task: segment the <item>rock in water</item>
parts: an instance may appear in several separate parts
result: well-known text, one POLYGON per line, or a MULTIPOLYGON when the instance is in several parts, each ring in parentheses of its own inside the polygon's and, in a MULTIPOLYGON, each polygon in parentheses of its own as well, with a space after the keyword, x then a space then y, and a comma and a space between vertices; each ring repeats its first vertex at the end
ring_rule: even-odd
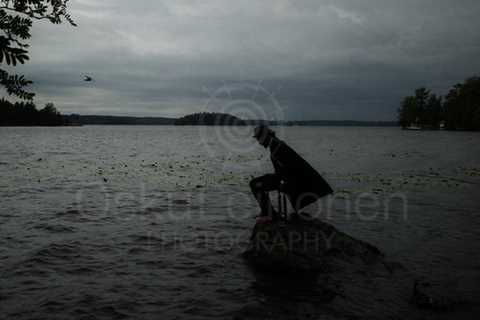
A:
POLYGON ((297 216, 285 221, 262 223, 255 225, 249 244, 243 255, 249 264, 254 267, 256 279, 260 279, 265 275, 276 277, 271 283, 284 287, 286 279, 304 280, 322 293, 302 295, 302 290, 288 289, 292 297, 301 296, 300 303, 282 305, 282 310, 267 317, 247 317, 254 319, 272 318, 281 319, 297 319, 310 318, 306 315, 299 314, 297 310, 309 310, 317 316, 311 318, 329 318, 324 316, 326 302, 337 319, 364 319, 406 318, 411 310, 409 299, 413 282, 411 275, 398 263, 388 262, 381 251, 369 243, 353 238, 329 224, 318 219, 297 216))
POLYGON ((249 244, 243 256, 252 266, 272 272, 283 272, 301 274, 315 274, 319 272, 341 267, 346 263, 354 265, 368 265, 383 261, 383 254, 375 247, 363 241, 354 238, 340 231, 333 226, 318 219, 297 216, 287 221, 283 221, 264 223, 256 223, 249 244))
POLYGON ((247 248, 242 255, 255 270, 256 284, 253 288, 271 300, 257 305, 249 306, 250 310, 241 309, 238 314, 241 319, 292 319, 315 318, 330 318, 324 311, 329 309, 336 319, 409 319, 421 309, 421 315, 430 315, 429 312, 440 312, 452 311, 459 303, 451 303, 452 299, 443 297, 444 290, 431 290, 435 287, 416 281, 412 292, 415 276, 399 263, 389 261, 380 250, 370 244, 347 235, 331 225, 318 219, 297 216, 287 221, 256 223, 247 248), (279 305, 276 299, 281 299, 283 290, 289 293, 289 303, 279 305), (300 310, 310 310, 308 315, 300 310), (269 310, 269 314, 262 313, 263 310, 269 310), (265 307, 269 302, 271 307, 265 307))

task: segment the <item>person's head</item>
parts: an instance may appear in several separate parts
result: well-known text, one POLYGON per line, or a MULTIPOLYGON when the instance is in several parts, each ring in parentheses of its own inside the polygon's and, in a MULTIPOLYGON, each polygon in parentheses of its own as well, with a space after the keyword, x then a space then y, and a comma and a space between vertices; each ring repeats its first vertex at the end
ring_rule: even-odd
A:
POLYGON ((271 139, 275 137, 275 132, 272 130, 267 127, 269 126, 263 125, 258 125, 254 130, 254 134, 253 136, 259 143, 260 144, 266 148, 269 146, 271 139))

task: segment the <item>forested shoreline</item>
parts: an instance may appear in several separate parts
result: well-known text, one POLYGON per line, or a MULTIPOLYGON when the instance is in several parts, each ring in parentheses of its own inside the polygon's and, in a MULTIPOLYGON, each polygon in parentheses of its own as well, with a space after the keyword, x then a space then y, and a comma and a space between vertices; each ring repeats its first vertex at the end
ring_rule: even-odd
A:
POLYGON ((60 113, 55 107, 53 103, 47 103, 44 108, 39 110, 34 103, 30 101, 24 102, 18 102, 12 103, 3 98, 0 101, 0 126, 60 126, 68 124, 60 113))
POLYGON ((405 97, 402 101, 401 106, 398 111, 398 116, 399 124, 404 128, 431 129, 462 130, 469 130, 473 131, 480 130, 480 77, 472 77, 459 84, 454 85, 445 96, 438 96, 425 88, 420 88, 416 89, 414 95, 405 97))

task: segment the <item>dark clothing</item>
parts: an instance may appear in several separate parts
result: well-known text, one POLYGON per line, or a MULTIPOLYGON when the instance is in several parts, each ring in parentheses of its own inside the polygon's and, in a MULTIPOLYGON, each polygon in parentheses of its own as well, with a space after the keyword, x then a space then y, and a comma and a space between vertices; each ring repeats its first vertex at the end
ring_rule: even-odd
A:
POLYGON ((274 174, 268 174, 255 178, 250 181, 250 186, 251 190, 260 206, 261 210, 261 215, 265 215, 276 216, 278 215, 274 209, 270 200, 268 193, 270 191, 279 190, 281 183, 281 181, 278 175, 274 174))
POLYGON ((320 198, 334 192, 329 185, 315 169, 297 153, 284 142, 274 137, 270 143, 271 159, 276 173, 285 184, 282 191, 287 195, 295 211, 298 211, 304 207, 314 202, 320 198))
POLYGON ((269 214, 273 208, 268 197, 268 191, 278 190, 281 186, 281 191, 287 195, 294 210, 298 212, 301 209, 322 197, 332 193, 333 191, 326 181, 322 178, 320 174, 297 153, 284 142, 276 138, 272 138, 270 144, 271 160, 275 170, 275 174, 266 175, 258 178, 253 179, 250 185, 255 196, 260 205, 263 214, 269 214), (259 183, 259 186, 254 185, 259 183))

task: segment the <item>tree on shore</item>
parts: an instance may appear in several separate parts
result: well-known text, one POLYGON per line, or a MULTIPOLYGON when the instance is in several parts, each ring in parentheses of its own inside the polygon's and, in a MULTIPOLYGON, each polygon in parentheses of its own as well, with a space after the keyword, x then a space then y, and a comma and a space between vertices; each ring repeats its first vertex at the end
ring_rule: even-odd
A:
POLYGON ((430 91, 425 88, 420 88, 415 91, 416 112, 418 118, 418 122, 422 124, 426 122, 426 115, 427 103, 430 97, 430 91))
POLYGON ((29 45, 27 42, 31 37, 32 20, 47 20, 54 24, 60 24, 64 20, 68 21, 71 25, 76 26, 76 25, 67 11, 67 4, 68 0, 0 0, 0 63, 2 66, 0 69, 0 83, 6 90, 8 94, 17 96, 18 98, 26 100, 32 100, 35 94, 28 91, 24 88, 33 82, 21 75, 11 74, 2 68, 5 62, 7 66, 15 67, 18 63, 23 64, 29 59, 28 52, 29 45))
POLYGON ((426 127, 434 129, 439 129, 442 118, 442 108, 441 97, 438 97, 425 88, 417 88, 414 96, 408 96, 403 99, 400 109, 398 110, 399 114, 399 122, 402 127, 405 128, 413 125, 418 126, 426 127))
POLYGON ((427 127, 434 129, 439 129, 442 122, 443 116, 442 96, 437 96, 434 94, 430 94, 427 101, 425 108, 424 122, 426 123, 427 127))
POLYGON ((480 130, 480 77, 473 77, 468 79, 462 84, 455 85, 448 93, 445 100, 445 126, 449 129, 480 130))
POLYGON ((43 109, 38 110, 32 101, 25 101, 12 103, 3 98, 0 101, 0 126, 59 126, 64 124, 64 118, 55 107, 53 103, 47 103, 43 109))
POLYGON ((59 111, 55 108, 54 104, 50 102, 46 104, 44 108, 39 111, 39 118, 40 124, 54 126, 63 124, 63 118, 59 111))
POLYGON ((415 91, 415 95, 405 97, 402 101, 401 106, 398 111, 398 118, 400 125, 404 128, 411 126, 417 126, 422 128, 437 129, 444 123, 446 129, 451 130, 480 130, 480 77, 473 77, 466 80, 464 83, 453 86, 445 97, 445 99, 432 93, 425 88, 420 88, 415 91))
POLYGON ((416 100, 414 96, 408 96, 403 99, 403 100, 401 104, 401 108, 398 110, 399 114, 399 122, 401 126, 401 127, 405 128, 417 122, 417 113, 416 100))

